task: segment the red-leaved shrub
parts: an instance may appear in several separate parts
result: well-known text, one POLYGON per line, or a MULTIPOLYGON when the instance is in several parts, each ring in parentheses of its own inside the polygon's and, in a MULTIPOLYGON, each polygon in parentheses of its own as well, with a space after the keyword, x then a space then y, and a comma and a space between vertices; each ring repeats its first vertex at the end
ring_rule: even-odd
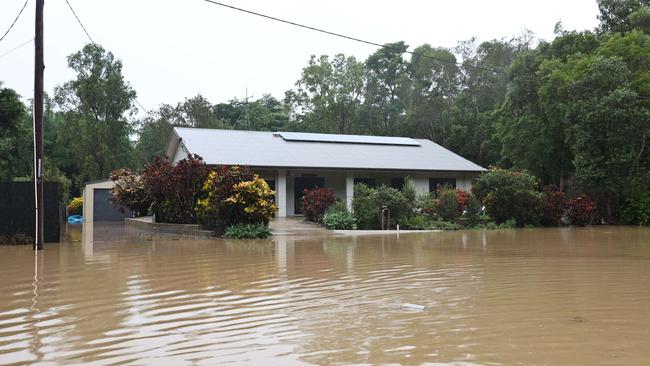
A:
POLYGON ((583 226, 592 222, 594 215, 596 211, 596 203, 587 196, 583 194, 567 202, 568 212, 569 219, 571 224, 577 226, 583 226))
POLYGON ((462 213, 463 211, 467 209, 467 207, 470 197, 470 193, 466 191, 459 189, 455 190, 456 194, 456 198, 458 205, 459 213, 463 214, 462 213))
POLYGON ((209 171, 201 157, 197 155, 191 155, 173 165, 168 159, 156 158, 154 162, 146 167, 141 176, 142 183, 148 199, 152 205, 152 209, 158 222, 173 223, 196 223, 196 215, 194 207, 209 171))
POLYGON ((333 190, 328 188, 316 188, 312 189, 305 189, 303 192, 303 209, 306 220, 317 222, 320 221, 327 208, 334 204, 336 201, 336 197, 333 190))
POLYGON ((559 190, 554 186, 546 186, 544 189, 544 197, 541 223, 545 226, 558 226, 561 224, 561 220, 567 208, 567 201, 565 193, 559 190))

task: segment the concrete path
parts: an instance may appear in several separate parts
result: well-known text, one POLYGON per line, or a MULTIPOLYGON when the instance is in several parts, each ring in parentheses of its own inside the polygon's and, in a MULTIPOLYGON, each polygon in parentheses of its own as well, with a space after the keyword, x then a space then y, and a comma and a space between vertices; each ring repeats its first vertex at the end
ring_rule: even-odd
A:
POLYGON ((317 237, 337 235, 335 232, 328 230, 317 224, 313 223, 307 222, 301 217, 288 217, 286 218, 275 218, 270 221, 269 226, 274 237, 275 236, 306 237, 317 237))
POLYGON ((275 218, 270 221, 269 226, 272 232, 273 236, 278 237, 284 236, 291 237, 311 237, 334 236, 354 236, 377 235, 392 235, 424 233, 441 232, 441 230, 378 230, 328 230, 317 224, 305 221, 303 217, 290 217, 286 218, 275 218))

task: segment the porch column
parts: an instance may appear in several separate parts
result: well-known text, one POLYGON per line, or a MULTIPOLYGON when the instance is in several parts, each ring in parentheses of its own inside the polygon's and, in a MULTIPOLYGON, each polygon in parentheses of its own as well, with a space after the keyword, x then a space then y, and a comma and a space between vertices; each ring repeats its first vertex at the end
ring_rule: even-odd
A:
POLYGON ((347 172, 346 177, 346 203, 348 211, 352 212, 353 191, 354 187, 354 176, 352 172, 347 172))
POLYGON ((277 217, 286 217, 287 213, 286 180, 286 170, 277 170, 276 189, 276 204, 278 208, 277 217))

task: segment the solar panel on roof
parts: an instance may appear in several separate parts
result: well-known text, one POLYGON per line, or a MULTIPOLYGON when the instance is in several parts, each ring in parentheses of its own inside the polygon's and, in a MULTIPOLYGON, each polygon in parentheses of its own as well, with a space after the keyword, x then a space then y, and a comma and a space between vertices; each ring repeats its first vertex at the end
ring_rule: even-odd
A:
POLYGON ((358 135, 347 135, 325 134, 290 132, 278 132, 274 134, 281 136, 286 141, 318 142, 337 143, 363 144, 384 145, 415 146, 420 146, 419 142, 411 138, 401 137, 370 136, 358 135))

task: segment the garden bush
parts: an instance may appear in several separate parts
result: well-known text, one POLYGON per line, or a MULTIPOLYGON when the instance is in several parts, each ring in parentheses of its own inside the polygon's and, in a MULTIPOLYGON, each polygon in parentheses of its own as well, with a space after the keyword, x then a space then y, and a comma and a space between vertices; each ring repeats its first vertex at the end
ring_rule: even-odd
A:
POLYGON ((259 224, 266 225, 277 210, 274 200, 276 194, 269 187, 266 181, 254 174, 246 167, 233 166, 229 167, 222 166, 209 173, 201 191, 201 198, 197 201, 196 210, 202 223, 210 228, 218 231, 230 226, 240 224, 259 224))
POLYGON ((451 222, 438 219, 425 215, 420 214, 418 215, 414 215, 408 218, 404 221, 402 225, 404 229, 413 230, 457 230, 461 227, 458 224, 451 222))
POLYGON ((467 208, 471 195, 469 192, 459 189, 455 189, 456 198, 458 206, 459 214, 462 214, 467 208))
POLYGON ((583 194, 567 202, 567 213, 571 224, 577 226, 583 226, 591 223, 593 219, 594 215, 596 211, 596 203, 587 196, 583 194))
POLYGON ((132 211, 135 217, 146 216, 151 205, 151 201, 148 199, 144 185, 140 175, 128 169, 119 169, 112 172, 110 178, 115 184, 112 190, 112 194, 111 201, 114 206, 122 206, 126 207, 132 211))
POLYGON ((266 225, 262 224, 252 224, 238 224, 232 225, 227 227, 225 231, 225 237, 233 239, 262 239, 270 237, 272 235, 270 229, 266 225))
POLYGON ((303 209, 305 217, 308 221, 320 222, 327 208, 334 204, 336 201, 336 196, 334 190, 327 188, 314 188, 312 189, 305 189, 303 192, 303 209))
POLYGON ((429 192, 418 195, 415 202, 416 209, 420 214, 432 217, 436 216, 438 214, 439 200, 434 192, 429 192))
POLYGON ((332 230, 354 230, 357 228, 355 220, 353 216, 349 211, 345 210, 344 211, 338 210, 330 210, 328 209, 323 216, 322 222, 325 227, 332 230))
POLYGON ((363 183, 354 184, 354 193, 352 205, 353 207, 353 214, 359 229, 375 229, 379 228, 379 209, 377 205, 377 190, 363 183))
POLYGON ((431 229, 433 219, 426 215, 421 214, 417 214, 410 217, 403 222, 403 228, 411 230, 426 230, 431 229))
POLYGON ((82 215, 83 213, 83 197, 75 197, 70 203, 67 207, 67 212, 68 216, 75 215, 82 215))
POLYGON ((151 207, 157 221, 168 223, 196 223, 196 213, 194 208, 209 171, 202 158, 197 155, 192 155, 173 164, 169 160, 158 157, 155 161, 144 169, 141 178, 147 198, 151 203, 151 207))
POLYGON ((567 208, 567 201, 565 193, 552 186, 548 186, 544 188, 544 200, 541 220, 541 224, 545 226, 559 226, 567 208))
POLYGON ((650 174, 645 174, 647 175, 634 178, 627 184, 622 194, 621 215, 624 222, 632 224, 646 225, 650 225, 650 188, 650 174))
POLYGON ((381 228, 381 213, 382 207, 386 206, 390 212, 390 221, 387 227, 394 228, 413 214, 414 206, 414 202, 406 198, 402 191, 383 185, 373 188, 361 183, 354 186, 353 210, 357 225, 361 229, 377 229, 381 228))
POLYGON ((543 194, 537 191, 538 184, 536 178, 529 173, 497 168, 492 168, 487 172, 480 176, 475 182, 473 189, 474 194, 485 204, 488 213, 498 225, 514 217, 517 226, 522 227, 528 224, 537 224, 540 218, 543 204, 543 194))
MULTIPOLYGON (((404 195, 403 190, 399 190, 383 185, 382 185, 377 188, 378 210, 381 211, 381 207, 386 206, 390 212, 390 217, 389 228, 394 228, 413 214, 414 208, 414 202, 410 200, 404 195)), ((408 187, 406 183, 404 187, 408 187)))
POLYGON ((460 215, 462 210, 459 201, 457 191, 458 190, 446 188, 441 188, 438 194, 439 199, 438 214, 439 217, 446 221, 455 221, 460 215))
POLYGON ((467 201, 467 205, 465 211, 464 217, 468 220, 470 225, 475 225, 480 219, 481 210, 482 206, 481 203, 475 195, 470 195, 467 201))

